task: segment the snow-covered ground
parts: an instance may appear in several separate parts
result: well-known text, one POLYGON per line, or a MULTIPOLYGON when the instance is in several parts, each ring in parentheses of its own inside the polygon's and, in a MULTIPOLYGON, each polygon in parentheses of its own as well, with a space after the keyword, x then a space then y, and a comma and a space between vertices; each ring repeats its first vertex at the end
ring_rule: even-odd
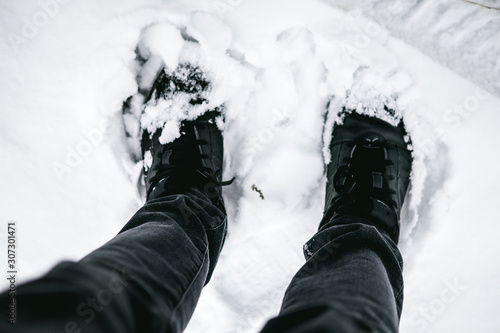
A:
MULTIPOLYGON (((403 6, 387 0, 377 2, 329 0, 218 0, 212 1, 98 0, 5 0, 0 3, 0 115, 0 172, 1 242, 5 245, 7 221, 14 220, 18 223, 20 282, 36 277, 62 259, 77 260, 115 235, 142 203, 137 191, 120 109, 123 100, 138 91, 134 75, 134 49, 148 25, 147 43, 169 64, 175 65, 179 55, 200 58, 215 82, 215 98, 226 100, 226 178, 238 177, 234 185, 224 190, 230 221, 229 236, 212 282, 207 286, 187 332, 255 332, 272 316, 277 314, 286 286, 303 261, 301 245, 314 233, 322 214, 325 187, 323 137, 326 106, 330 100, 330 116, 342 102, 374 109, 385 95, 404 117, 415 148, 413 183, 405 210, 401 245, 405 258, 406 297, 401 332, 499 332, 500 322, 495 310, 500 304, 500 268, 496 206, 500 200, 500 177, 496 175, 500 152, 497 148, 500 98, 500 12, 457 0, 409 1, 403 6), (180 39, 177 27, 202 42, 195 52, 180 39)), ((495 0, 483 0, 482 5, 500 6, 495 0)), ((3 263, 7 253, 0 252, 3 263)))

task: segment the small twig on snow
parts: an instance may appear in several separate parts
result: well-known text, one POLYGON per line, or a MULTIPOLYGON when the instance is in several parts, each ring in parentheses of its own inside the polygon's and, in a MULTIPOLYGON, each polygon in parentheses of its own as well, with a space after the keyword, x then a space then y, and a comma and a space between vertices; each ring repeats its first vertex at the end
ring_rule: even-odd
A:
POLYGON ((500 8, 488 6, 482 4, 467 0, 462 0, 462 1, 472 4, 480 6, 488 9, 499 10, 500 10, 500 8))
POLYGON ((252 185, 252 190, 258 193, 261 199, 263 200, 265 199, 262 191, 255 186, 257 185, 252 185))

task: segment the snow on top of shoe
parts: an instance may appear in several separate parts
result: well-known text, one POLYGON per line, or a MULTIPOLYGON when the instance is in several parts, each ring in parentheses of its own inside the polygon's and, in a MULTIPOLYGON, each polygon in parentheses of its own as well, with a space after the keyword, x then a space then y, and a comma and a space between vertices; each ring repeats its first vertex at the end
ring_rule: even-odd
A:
POLYGON ((155 89, 154 94, 145 107, 143 116, 141 120, 141 126, 149 132, 154 133, 156 129, 163 128, 162 134, 160 138, 160 142, 165 143, 171 142, 180 135, 179 128, 182 121, 188 119, 194 119, 205 112, 218 106, 212 105, 209 100, 209 96, 212 88, 208 78, 204 71, 198 67, 193 66, 191 63, 181 63, 175 70, 171 71, 167 68, 160 75, 160 80, 155 89))
MULTIPOLYGON (((162 58, 166 68, 159 74, 164 76, 165 85, 155 87, 154 94, 149 102, 145 105, 141 119, 141 128, 153 133, 157 128, 163 128, 159 141, 163 144, 171 142, 180 136, 179 129, 182 121, 195 119, 204 113, 221 106, 242 82, 243 75, 236 75, 235 61, 223 56, 214 57, 214 54, 220 54, 220 45, 202 45, 189 36, 182 37, 181 32, 176 27, 166 24, 148 28, 139 46, 140 56, 147 59, 145 65, 156 57, 162 58), (165 46, 163 33, 175 36, 172 48, 165 46)), ((223 121, 217 121, 217 125, 223 130, 223 121)), ((150 73, 155 73, 154 69, 148 69, 150 73)), ((146 76, 140 79, 149 81, 146 76)), ((157 66, 156 59, 152 67, 157 66)))
POLYGON ((323 150, 324 159, 326 163, 330 163, 330 143, 332 138, 332 134, 335 124, 342 124, 346 114, 353 113, 353 112, 371 117, 380 119, 389 123, 394 126, 398 125, 402 118, 402 109, 398 103, 397 94, 394 87, 390 84, 388 79, 383 76, 372 69, 365 67, 361 67, 353 73, 353 84, 349 88, 338 89, 337 93, 331 98, 329 102, 323 138, 324 145, 323 150))
POLYGON ((346 91, 346 95, 344 101, 344 106, 346 110, 351 110, 357 113, 380 119, 385 121, 397 127, 402 117, 397 101, 397 96, 392 86, 377 72, 368 68, 362 67, 355 72, 353 85, 346 91))
POLYGON ((184 45, 184 40, 179 30, 174 26, 168 23, 161 23, 152 26, 144 30, 139 43, 138 46, 140 54, 146 59, 153 55, 159 56, 164 62, 167 67, 172 68, 176 68, 179 63, 179 58, 178 56, 181 52, 184 45), (161 40, 169 42, 156 42, 161 40))

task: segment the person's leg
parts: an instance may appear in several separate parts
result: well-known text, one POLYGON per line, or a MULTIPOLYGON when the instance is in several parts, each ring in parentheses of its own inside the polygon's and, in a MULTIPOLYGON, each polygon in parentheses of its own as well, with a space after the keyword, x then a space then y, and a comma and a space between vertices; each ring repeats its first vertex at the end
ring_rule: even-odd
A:
MULTIPOLYGON (((0 322, 0 332, 104 332, 108 333, 147 332, 181 332, 186 326, 194 310, 203 286, 208 282, 215 266, 225 238, 227 223, 221 191, 222 181, 223 144, 222 133, 216 124, 222 120, 220 108, 214 108, 195 119, 182 122, 179 137, 172 142, 163 144, 160 139, 163 130, 153 125, 162 122, 149 119, 154 122, 144 130, 141 143, 143 154, 147 200, 145 206, 138 211, 114 239, 76 263, 68 262, 58 265, 43 277, 19 287, 17 291, 17 322, 15 326, 8 325, 6 320, 0 322)), ((149 105, 181 95, 186 102, 185 110, 203 103, 207 100, 199 98, 209 86, 203 74, 199 68, 182 63, 176 71, 162 71, 152 88, 149 105)), ((8 304, 8 294, 0 295, 0 304, 8 304)))
POLYGON ((381 233, 373 226, 361 218, 353 216, 344 216, 335 220, 331 225, 327 225, 306 244, 308 262, 302 267, 292 280, 285 295, 280 316, 270 321, 262 333, 295 332, 333 332, 337 333, 364 332, 397 332, 403 297, 402 260, 396 245, 390 238, 381 233))
POLYGON ((397 127, 369 117, 352 114, 345 117, 343 125, 335 127, 330 148, 332 160, 327 171, 328 178, 324 218, 317 234, 304 246, 304 253, 307 261, 292 280, 285 295, 280 315, 267 323, 262 333, 294 333, 305 332, 346 333, 369 332, 397 332, 402 308, 403 295, 402 258, 397 246, 399 235, 399 220, 400 210, 408 187, 411 164, 411 156, 404 138, 405 132, 402 124, 397 127))
MULTIPOLYGON (((20 286, 17 291, 17 326, 9 326, 3 319, 0 325, 0 331, 7 332, 182 332, 193 312, 201 291, 213 270, 224 238, 226 227, 225 213, 213 205, 203 192, 193 189, 183 194, 166 196, 150 201, 136 213, 120 233, 114 239, 76 263, 66 262, 57 266, 40 279, 20 286)), ((7 294, 0 296, 1 304, 7 305, 7 294)))

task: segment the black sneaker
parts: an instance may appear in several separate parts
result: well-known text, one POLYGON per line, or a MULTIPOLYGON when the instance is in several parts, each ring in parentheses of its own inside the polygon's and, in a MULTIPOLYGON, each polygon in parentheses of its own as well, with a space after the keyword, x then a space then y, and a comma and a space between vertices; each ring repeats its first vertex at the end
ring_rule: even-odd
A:
MULTIPOLYGON (((153 133, 144 130, 142 137, 141 146, 144 159, 144 170, 147 201, 166 195, 182 193, 188 189, 193 187, 200 190, 211 199, 212 203, 224 210, 221 187, 232 182, 222 182, 223 158, 223 140, 222 133, 216 123, 218 119, 222 119, 222 107, 218 107, 213 110, 207 112, 196 119, 182 122, 180 130, 181 135, 171 143, 161 144, 159 140, 163 129, 158 129, 153 133)), ((204 100, 202 92, 206 90, 209 84, 199 68, 186 65, 181 71, 188 74, 179 81, 179 76, 169 75, 162 71, 154 84, 150 98, 166 98, 180 91, 188 94, 192 97, 189 103, 193 105, 201 104, 204 100)))
POLYGON ((330 147, 332 160, 327 169, 327 185, 325 209, 325 215, 320 228, 334 217, 348 215, 364 217, 381 231, 387 233, 397 244, 399 237, 399 221, 401 209, 409 184, 412 160, 411 153, 405 140, 407 136, 402 120, 397 127, 382 120, 353 112, 346 114, 343 124, 335 126, 330 147))

